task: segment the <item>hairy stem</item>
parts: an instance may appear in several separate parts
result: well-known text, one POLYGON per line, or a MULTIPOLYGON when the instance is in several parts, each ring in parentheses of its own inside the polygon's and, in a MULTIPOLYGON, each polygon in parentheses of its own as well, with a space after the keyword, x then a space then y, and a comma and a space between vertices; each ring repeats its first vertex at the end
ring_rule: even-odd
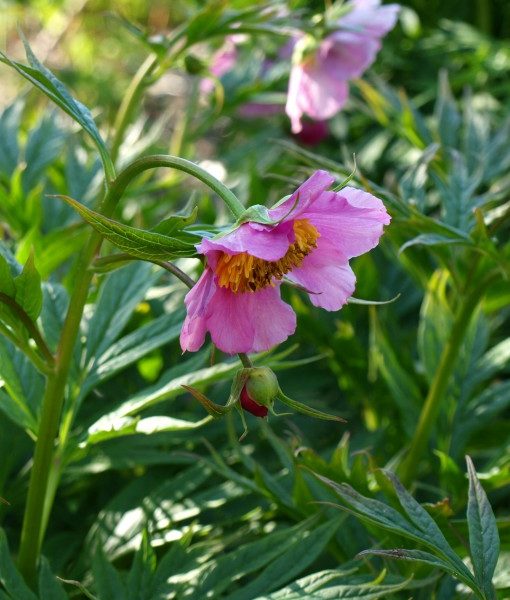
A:
POLYGON ((495 280, 498 275, 491 273, 483 282, 473 287, 471 291, 465 295, 453 324, 449 338, 445 345, 436 371, 421 413, 416 430, 412 440, 410 449, 400 467, 399 474, 403 484, 407 486, 412 482, 418 471, 419 464, 430 438, 431 433, 434 426, 445 394, 453 373, 461 346, 463 342, 473 314, 482 298, 487 287, 495 280))
MULTIPOLYGON (((88 268, 101 243, 102 239, 98 233, 93 232, 89 241, 79 257, 76 270, 77 277, 56 353, 54 371, 48 376, 42 404, 41 416, 29 484, 27 501, 24 513, 18 561, 19 569, 29 584, 34 585, 36 579, 37 563, 44 535, 46 518, 51 509, 51 499, 48 495, 48 483, 55 469, 59 470, 59 465, 54 464, 54 445, 58 430, 66 386, 76 340, 93 273, 88 268)), ((118 177, 111 185, 99 209, 103 214, 110 215, 128 183, 125 178, 118 177)))
POLYGON ((242 215, 245 210, 244 206, 230 189, 203 168, 188 160, 170 155, 154 155, 140 158, 131 163, 119 176, 118 180, 125 179, 129 182, 137 175, 147 170, 162 167, 172 168, 186 173, 201 181, 207 186, 220 196, 236 218, 242 215))

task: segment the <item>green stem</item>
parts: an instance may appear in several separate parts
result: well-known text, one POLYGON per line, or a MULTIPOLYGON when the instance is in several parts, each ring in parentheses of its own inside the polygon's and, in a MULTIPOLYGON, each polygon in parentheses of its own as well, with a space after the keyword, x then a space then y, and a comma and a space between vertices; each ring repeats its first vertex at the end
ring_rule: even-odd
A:
POLYGON ((152 72, 158 61, 157 55, 150 55, 139 68, 131 82, 122 101, 115 119, 114 126, 114 135, 111 147, 111 160, 115 163, 118 157, 119 150, 124 137, 125 131, 129 124, 143 92, 144 88, 147 83, 147 78, 152 72))
POLYGON ((244 213, 245 208, 235 195, 221 182, 204 169, 189 160, 169 155, 151 155, 151 156, 139 158, 133 162, 121 172, 118 178, 119 181, 130 181, 137 175, 147 170, 162 167, 172 168, 189 174, 201 181, 222 198, 236 218, 240 217, 244 213))
MULTIPOLYGON (((93 274, 88 268, 103 239, 95 231, 81 254, 77 264, 77 277, 55 357, 55 369, 48 377, 44 394, 38 434, 29 484, 27 501, 23 521, 18 562, 19 569, 29 584, 34 585, 36 578, 37 563, 44 534, 46 517, 51 509, 51 500, 48 495, 48 483, 54 470, 60 467, 53 462, 55 439, 57 435, 64 398, 65 389, 73 355, 73 351, 93 274)), ((129 182, 123 177, 119 177, 111 185, 99 209, 104 214, 108 215, 112 213, 118 200, 129 182)))
POLYGON ((418 424, 408 454, 400 466, 399 473, 402 483, 409 487, 417 473, 419 464, 430 438, 432 429, 436 421, 439 410, 454 370, 458 355, 472 316, 482 298, 487 287, 499 276, 495 273, 491 273, 480 284, 473 286, 471 292, 466 295, 461 303, 460 308, 455 319, 448 339, 441 355, 440 361, 419 418, 418 424))

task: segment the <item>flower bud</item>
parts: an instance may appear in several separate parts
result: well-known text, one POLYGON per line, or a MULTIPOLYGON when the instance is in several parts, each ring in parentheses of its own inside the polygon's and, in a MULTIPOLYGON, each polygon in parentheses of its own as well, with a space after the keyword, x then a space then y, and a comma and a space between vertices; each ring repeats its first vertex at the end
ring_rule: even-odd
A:
POLYGON ((193 75, 197 75, 203 73, 207 71, 206 67, 203 61, 194 55, 189 54, 184 57, 184 62, 187 73, 193 75))
POLYGON ((258 417, 265 417, 268 413, 268 408, 272 407, 273 402, 279 391, 279 385, 276 377, 272 370, 266 367, 258 367, 250 369, 249 377, 241 392, 240 401, 243 409, 258 417))

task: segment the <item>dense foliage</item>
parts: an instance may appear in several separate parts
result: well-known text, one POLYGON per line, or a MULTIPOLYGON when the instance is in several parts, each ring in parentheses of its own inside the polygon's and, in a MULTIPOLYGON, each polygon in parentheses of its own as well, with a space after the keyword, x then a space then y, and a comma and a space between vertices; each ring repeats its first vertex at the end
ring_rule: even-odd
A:
POLYGON ((292 59, 283 49, 298 29, 309 31, 327 2, 182 1, 150 3, 124 0, 114 6, 99 2, 39 2, 7 6, 0 70, 4 95, 0 128, 0 600, 96 598, 101 600, 379 598, 510 598, 510 242, 510 153, 508 7, 505 2, 407 2, 370 71, 351 81, 349 101, 318 137, 292 133, 284 108, 292 59), (302 289, 284 285, 283 296, 298 315, 298 331, 281 346, 249 356, 254 365, 270 367, 298 413, 279 403, 267 420, 246 414, 247 436, 237 412, 214 409, 232 399, 240 361, 206 344, 199 352, 183 354, 179 343, 187 285, 173 274, 171 260, 195 281, 203 268, 193 244, 233 221, 222 199, 231 189, 244 205, 274 205, 319 168, 382 199, 392 218, 377 249, 350 262, 357 276, 356 297, 338 313, 313 308, 302 289), (232 36, 238 36, 235 64, 217 77, 211 71, 218 52, 232 36), (47 480, 33 478, 35 441, 48 460, 47 480), (45 408, 53 386, 66 391, 51 415, 45 408), (54 376, 63 363, 69 368, 65 382, 54 376), (339 414, 347 423, 312 417, 339 414), (71 338, 67 315, 80 333, 71 338), (78 297, 84 301, 83 316, 75 310, 78 297))

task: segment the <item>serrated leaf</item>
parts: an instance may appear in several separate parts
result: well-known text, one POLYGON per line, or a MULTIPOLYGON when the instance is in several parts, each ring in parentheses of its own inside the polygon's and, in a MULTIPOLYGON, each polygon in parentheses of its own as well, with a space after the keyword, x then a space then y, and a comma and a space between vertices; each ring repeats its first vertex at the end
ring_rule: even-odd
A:
POLYGON ((72 96, 62 82, 47 68, 38 61, 25 37, 20 33, 24 45, 27 58, 31 66, 30 67, 9 59, 4 53, 0 52, 1 61, 13 68, 21 75, 41 91, 80 125, 91 137, 99 151, 105 165, 110 162, 105 144, 98 130, 90 112, 86 107, 72 96))
POLYGON ((178 257, 191 257, 197 255, 193 244, 178 237, 170 236, 159 233, 144 230, 125 225, 91 210, 68 196, 61 195, 57 197, 62 199, 75 209, 94 229, 118 248, 131 255, 144 260, 166 260, 178 257))
POLYGON ((469 533, 470 551, 474 571, 477 582, 485 593, 487 600, 494 600, 496 596, 492 581, 499 555, 500 543, 496 520, 487 496, 477 477, 473 463, 470 457, 466 456, 469 481, 469 488, 467 512, 467 518, 469 533))
MULTIPOLYGON (((394 509, 380 501, 365 497, 358 493, 350 486, 346 484, 339 484, 315 473, 315 476, 334 489, 347 504, 352 507, 354 513, 361 518, 390 531, 401 535, 418 543, 425 544, 429 549, 438 553, 459 574, 459 578, 471 588, 476 588, 476 583, 473 577, 461 559, 454 553, 436 524, 422 507, 405 491, 401 485, 397 486, 396 492, 402 505, 412 522, 410 522, 394 509), (430 534, 426 528, 428 523, 430 530, 430 534)), ((392 484, 396 481, 393 475, 392 484)))
POLYGON ((470 575, 461 559, 453 550, 449 544, 438 526, 429 514, 413 497, 404 487, 393 472, 388 471, 383 472, 391 482, 397 495, 399 502, 409 518, 414 524, 423 534, 423 541, 427 543, 429 547, 434 549, 438 552, 461 573, 464 572, 470 575))
POLYGON ((24 266, 22 273, 14 279, 15 289, 15 301, 26 313, 33 321, 36 321, 42 309, 43 295, 41 287, 41 278, 35 266, 33 253, 31 254, 24 266))
POLYGON ((462 580, 462 575, 448 562, 436 556, 429 552, 418 550, 397 548, 397 549, 380 550, 376 549, 366 550, 359 553, 357 557, 370 556, 379 556, 394 559, 421 563, 438 568, 448 573, 454 577, 462 580))

